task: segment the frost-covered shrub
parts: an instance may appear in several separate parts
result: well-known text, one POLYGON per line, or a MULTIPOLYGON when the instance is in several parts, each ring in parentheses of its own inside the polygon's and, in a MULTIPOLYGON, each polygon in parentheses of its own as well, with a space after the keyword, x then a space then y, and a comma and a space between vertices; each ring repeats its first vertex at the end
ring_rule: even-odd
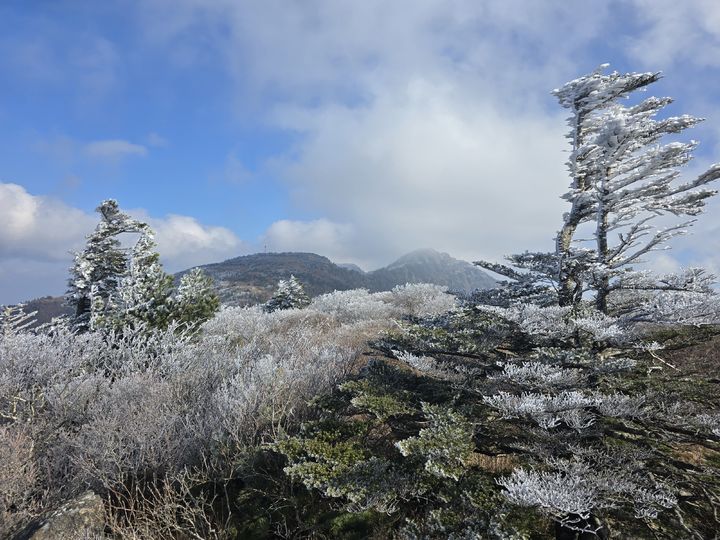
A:
POLYGON ((38 476, 37 465, 34 458, 35 444, 32 438, 27 432, 27 428, 21 424, 0 427, 0 536, 9 537, 12 529, 32 516, 37 510, 40 504, 33 498, 37 495, 38 487, 38 476))
POLYGON ((385 320, 399 314, 399 310, 383 300, 383 295, 370 293, 365 289, 356 289, 345 291, 336 291, 315 297, 310 304, 309 309, 330 315, 342 322, 354 322, 362 320, 385 320))
POLYGON ((591 342, 612 343, 622 339, 624 335, 616 319, 593 309, 587 309, 577 310, 571 307, 550 306, 544 307, 532 304, 517 304, 506 308, 491 306, 477 306, 482 310, 494 314, 519 325, 522 331, 541 342, 578 342, 582 343, 591 342))
POLYGON ((663 291, 656 291, 642 295, 634 294, 632 307, 627 309, 623 317, 628 320, 656 323, 698 325, 720 323, 720 296, 714 291, 709 292, 663 291))
POLYGON ((704 413, 690 418, 688 423, 706 432, 710 432, 717 437, 720 438, 720 413, 704 413))
POLYGON ((643 415, 643 405, 645 401, 643 396, 632 396, 616 393, 606 395, 598 392, 588 393, 576 391, 563 391, 555 395, 530 392, 525 392, 519 395, 502 392, 492 396, 485 396, 483 399, 486 404, 498 410, 504 418, 529 417, 544 429, 554 428, 563 423, 570 428, 580 430, 591 426, 595 421, 595 415, 588 409, 595 408, 604 416, 631 418, 643 415))
POLYGON ((542 388, 554 388, 571 387, 581 384, 586 380, 586 376, 579 369, 570 369, 559 366, 536 361, 517 363, 506 363, 502 365, 502 371, 495 375, 490 375, 489 378, 491 380, 512 382, 524 386, 536 386, 542 388))
POLYGON ((498 410, 504 418, 528 417, 532 419, 541 427, 545 429, 551 429, 563 423, 570 428, 580 430, 591 426, 594 422, 594 417, 586 409, 594 404, 594 400, 580 392, 574 391, 565 391, 555 395, 526 392, 520 395, 516 395, 505 392, 501 392, 493 396, 487 396, 482 399, 486 404, 498 410))
POLYGON ((418 317, 426 317, 443 314, 457 307, 457 299, 454 295, 447 293, 447 287, 431 284, 408 284, 397 286, 389 293, 381 293, 381 297, 400 310, 402 314, 418 317))
POLYGON ((28 483, 31 502, 52 505, 89 486, 104 493, 117 492, 127 483, 179 477, 185 471, 204 466, 208 475, 232 469, 232 455, 240 455, 285 428, 294 417, 302 415, 312 397, 339 385, 382 324, 361 319, 347 325, 332 316, 313 310, 281 310, 269 314, 259 308, 227 308, 195 332, 184 333, 175 324, 162 331, 141 325, 119 328, 113 333, 86 332, 79 334, 60 324, 45 332, 28 333, 6 320, 0 340, 0 425, 23 426, 22 437, 33 450, 33 483, 28 483))
POLYGON ((607 508, 612 508, 621 503, 633 506, 637 518, 654 518, 662 508, 672 508, 677 505, 677 499, 667 487, 632 470, 639 468, 640 463, 622 465, 600 455, 592 462, 579 457, 571 459, 553 459, 548 461, 551 470, 525 469, 515 469, 510 476, 501 479, 497 482, 505 488, 504 495, 512 502, 520 506, 538 507, 568 529, 597 532, 600 527, 594 527, 591 517, 594 512, 607 508))
POLYGON ((395 357, 405 363, 409 366, 423 373, 439 375, 440 374, 445 374, 439 367, 437 362, 433 357, 415 355, 407 351, 401 351, 393 350, 392 352, 395 357))
POLYGON ((458 480, 465 470, 466 462, 474 450, 473 436, 474 432, 472 425, 460 414, 445 407, 423 403, 422 408, 429 424, 427 428, 421 429, 417 437, 413 437, 400 441, 396 445, 403 456, 417 456, 425 461, 425 469, 430 473, 440 477, 458 480))

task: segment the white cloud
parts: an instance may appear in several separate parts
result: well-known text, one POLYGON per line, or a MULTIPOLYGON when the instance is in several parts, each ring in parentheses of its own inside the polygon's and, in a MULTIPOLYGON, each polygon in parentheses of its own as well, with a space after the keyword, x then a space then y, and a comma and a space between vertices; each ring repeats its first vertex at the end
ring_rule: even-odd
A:
POLYGON ((281 116, 294 127, 302 128, 307 135, 299 149, 298 158, 278 165, 288 179, 298 205, 321 212, 331 220, 353 223, 357 238, 348 248, 368 266, 384 263, 405 251, 421 247, 436 247, 467 258, 493 257, 535 246, 551 248, 551 238, 559 225, 564 206, 559 197, 567 182, 564 167, 564 124, 561 116, 521 115, 469 99, 451 89, 443 88, 418 80, 396 95, 386 96, 361 109, 336 107, 311 115, 287 112, 281 116))
POLYGON ((217 226, 210 226, 202 224, 193 217, 171 214, 163 218, 148 218, 147 222, 155 232, 159 251, 168 271, 174 272, 191 267, 212 262, 216 262, 239 255, 247 251, 247 247, 233 232, 226 228, 217 226))
POLYGON ((96 220, 91 216, 80 210, 70 207, 59 201, 48 197, 30 195, 21 185, 9 183, 0 183, 0 260, 16 257, 45 262, 69 260, 68 251, 81 247, 85 236, 92 228, 96 220))
MULTIPOLYGON (((17 184, 0 183, 0 303, 10 303, 36 296, 62 294, 68 270, 72 262, 71 252, 83 249, 86 235, 92 231, 98 222, 97 216, 69 206, 53 198, 33 195, 17 184)), ((168 271, 173 272, 193 266, 222 260, 239 254, 248 249, 233 232, 223 227, 204 225, 193 217, 172 214, 163 218, 149 217, 144 210, 129 212, 148 222, 155 231, 159 251, 168 271)))
POLYGON ((160 147, 165 147, 169 145, 169 141, 164 137, 155 132, 150 132, 146 137, 146 141, 149 146, 160 147))
MULTIPOLYGON (((40 139, 35 146, 38 151, 55 160, 69 164, 88 159, 102 162, 117 163, 127 158, 147 156, 149 152, 147 146, 122 139, 104 139, 84 142, 65 135, 57 135, 49 138, 40 139)), ((154 146, 159 145, 155 142, 154 146)))
POLYGON ((321 253, 334 261, 345 262, 354 262, 359 255, 354 251, 354 228, 347 224, 335 223, 325 219, 309 221, 281 220, 273 223, 266 231, 261 241, 264 247, 271 252, 298 251, 321 253))
POLYGON ((630 41, 629 51, 632 56, 654 69, 669 67, 676 62, 688 62, 704 67, 720 67, 720 4, 715 0, 634 0, 635 12, 643 23, 641 33, 630 41))
POLYGON ((100 140, 87 143, 83 146, 83 150, 89 157, 112 161, 131 156, 144 156, 148 154, 147 147, 120 139, 109 139, 107 140, 100 140))
MULTIPOLYGON (((590 2, 569 8, 566 2, 436 0, 292 3, 273 0, 261 3, 188 0, 173 2, 154 0, 143 14, 147 40, 168 49, 197 47, 184 58, 189 62, 222 61, 237 83, 238 102, 269 112, 272 125, 299 136, 295 147, 268 167, 287 182, 299 213, 324 218, 311 223, 280 221, 286 227, 276 241, 289 249, 312 249, 323 254, 348 253, 344 258, 369 266, 383 264, 402 253, 418 247, 436 247, 467 258, 492 257, 527 248, 549 248, 565 207, 559 199, 566 186, 563 110, 552 106, 549 90, 578 73, 577 54, 603 32, 611 9, 603 2, 590 2), (351 243, 342 235, 311 237, 289 231, 318 230, 318 223, 352 224, 351 243), (168 13, 158 27, 157 12, 168 13), (272 95, 272 104, 262 102, 265 95, 272 95)), ((279 234, 277 224, 267 232, 268 238, 279 234)))

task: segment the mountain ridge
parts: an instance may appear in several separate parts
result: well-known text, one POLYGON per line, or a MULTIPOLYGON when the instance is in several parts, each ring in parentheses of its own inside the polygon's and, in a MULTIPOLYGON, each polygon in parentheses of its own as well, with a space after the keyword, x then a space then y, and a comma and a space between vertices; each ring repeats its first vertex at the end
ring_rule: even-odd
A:
MULTIPOLYGON (((272 295, 279 280, 295 275, 303 284, 310 297, 336 290, 366 288, 372 292, 387 290, 406 283, 431 283, 446 286, 452 291, 469 292, 478 288, 490 288, 495 286, 496 281, 477 267, 468 262, 456 259, 445 253, 426 248, 407 253, 385 267, 367 272, 352 263, 336 264, 326 257, 314 253, 302 252, 260 253, 239 256, 219 262, 199 266, 215 280, 215 287, 223 303, 238 306, 244 306, 267 301, 272 295)), ((49 322, 52 317, 70 313, 69 308, 63 306, 64 296, 48 296, 26 301, 26 311, 37 311, 38 322, 49 322)), ((176 282, 190 269, 175 273, 176 282)))
POLYGON ((222 262, 199 266, 216 280, 216 287, 223 302, 233 305, 247 305, 266 301, 272 294, 279 279, 286 279, 293 275, 301 281, 310 297, 336 290, 345 290, 357 288, 366 288, 372 292, 383 291, 407 283, 432 283, 445 286, 454 291, 469 292, 479 288, 490 288, 495 286, 495 280, 471 263, 453 258, 448 254, 425 248, 407 253, 385 267, 366 272, 352 264, 336 264, 326 257, 312 253, 300 252, 262 253, 237 257, 222 262))

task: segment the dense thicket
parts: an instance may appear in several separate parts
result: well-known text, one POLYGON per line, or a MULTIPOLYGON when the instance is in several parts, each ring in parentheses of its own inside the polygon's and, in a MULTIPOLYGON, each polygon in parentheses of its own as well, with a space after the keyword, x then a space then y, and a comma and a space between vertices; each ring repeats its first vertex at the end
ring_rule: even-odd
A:
MULTIPOLYGON (((160 538, 188 534, 201 538, 232 537, 230 525, 244 527, 236 499, 225 501, 222 509, 209 502, 232 488, 232 496, 260 473, 251 467, 263 446, 307 416, 307 403, 315 396, 332 390, 356 367, 368 342, 411 307, 435 314, 454 305, 454 298, 435 286, 407 286, 390 293, 372 295, 363 290, 321 296, 307 309, 289 309, 268 313, 260 307, 223 309, 197 332, 173 323, 163 329, 139 325, 125 326, 112 333, 101 331, 76 332, 72 325, 60 323, 32 332, 25 330, 29 317, 16 310, 5 310, 0 324, 0 538, 32 518, 91 488, 106 498, 111 530, 122 537, 160 538)), ((279 525, 274 523, 263 528, 269 532, 279 525)))

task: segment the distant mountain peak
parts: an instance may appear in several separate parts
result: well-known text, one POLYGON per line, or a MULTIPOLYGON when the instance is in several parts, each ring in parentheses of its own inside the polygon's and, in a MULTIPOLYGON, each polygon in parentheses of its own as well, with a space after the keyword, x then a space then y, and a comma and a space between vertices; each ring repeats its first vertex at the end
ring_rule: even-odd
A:
POLYGON ((440 252, 431 248, 420 248, 403 255, 393 262, 389 264, 386 268, 392 268, 409 264, 422 264, 430 262, 440 262, 454 260, 448 253, 440 252))
POLYGON ((368 274, 372 276, 374 290, 384 290, 388 288, 392 288, 393 284, 408 282, 415 283, 424 282, 447 286, 451 290, 468 292, 481 288, 491 288, 496 286, 495 280, 476 266, 466 261, 455 259, 447 253, 430 248, 421 248, 413 251, 402 256, 392 263, 385 267, 368 274))
POLYGON ((357 265, 353 263, 335 263, 337 266, 357 272, 361 274, 365 274, 367 272, 357 265))

